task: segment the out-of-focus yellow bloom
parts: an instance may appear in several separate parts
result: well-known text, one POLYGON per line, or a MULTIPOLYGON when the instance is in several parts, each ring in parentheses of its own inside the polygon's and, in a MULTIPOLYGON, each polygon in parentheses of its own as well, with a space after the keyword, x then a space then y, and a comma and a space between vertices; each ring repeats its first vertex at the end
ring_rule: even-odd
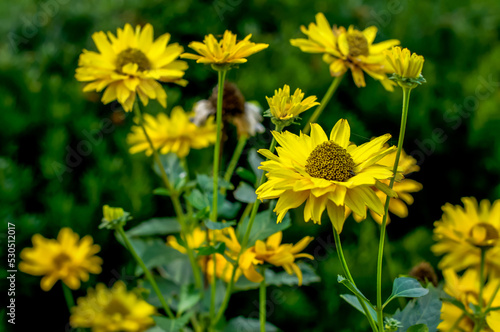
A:
MULTIPOLYGON (((194 249, 202 247, 206 241, 207 237, 207 231, 202 230, 199 226, 198 228, 193 229, 192 233, 185 235, 186 239, 185 238, 185 243, 189 248, 194 249)), ((167 237, 167 244, 171 247, 182 253, 187 254, 186 247, 178 242, 176 237, 172 235, 167 237)))
POLYGON ((280 231, 270 236, 265 242, 260 240, 256 241, 256 245, 252 248, 256 255, 255 258, 273 265, 283 267, 288 274, 296 274, 299 282, 298 285, 302 286, 302 272, 294 260, 298 258, 308 258, 312 260, 315 259, 311 254, 301 253, 313 239, 312 237, 306 236, 296 244, 281 244, 282 238, 282 232, 280 231))
MULTIPOLYGON (((474 315, 469 305, 471 303, 475 305, 479 305, 479 272, 475 269, 470 269, 465 272, 462 277, 458 277, 455 271, 449 269, 442 272, 445 279, 445 292, 462 303, 467 311, 469 315, 474 315)), ((443 301, 441 312, 441 317, 442 321, 437 328, 441 331, 451 331, 453 326, 458 331, 472 332, 474 329, 474 321, 466 315, 463 315, 464 311, 451 303, 443 301)), ((500 331, 500 313, 497 311, 491 311, 486 316, 486 325, 480 330, 483 332, 500 331)), ((483 290, 483 305, 488 304, 494 295, 500 281, 497 277, 486 283, 483 290)), ((491 304, 491 308, 500 306, 500 295, 496 294, 491 304)))
MULTIPOLYGON (((201 149, 207 147, 216 141, 216 125, 214 124, 213 117, 209 118, 203 125, 197 126, 189 120, 195 113, 185 113, 181 107, 175 106, 171 113, 170 118, 163 113, 159 113, 157 117, 148 114, 144 114, 144 124, 149 137, 151 138, 154 148, 158 150, 162 154, 175 153, 181 158, 187 156, 191 148, 196 149, 201 149)), ((140 126, 133 126, 127 137, 127 142, 131 146, 129 151, 133 154, 144 151, 149 156, 153 152, 140 126)))
POLYGON ((108 221, 118 220, 124 216, 124 212, 123 208, 115 207, 111 207, 108 205, 104 205, 103 208, 103 217, 108 221))
POLYGON ((97 274, 101 272, 102 259, 94 255, 100 251, 100 246, 93 243, 92 237, 88 235, 80 239, 78 234, 74 233, 70 228, 64 228, 60 230, 57 239, 47 239, 39 234, 35 234, 32 238, 33 248, 24 248, 20 254, 22 261, 19 265, 19 269, 26 273, 37 276, 44 276, 41 280, 41 289, 48 292, 59 279, 70 288, 75 290, 79 288, 82 281, 88 281, 89 277, 89 273, 97 274))
POLYGON ((411 52, 406 48, 402 49, 398 45, 390 50, 383 51, 388 62, 390 70, 391 71, 402 78, 419 78, 421 74, 424 62, 424 57, 416 54, 416 53, 411 54, 411 52))
POLYGON ((390 138, 389 133, 357 147, 350 143, 350 127, 347 120, 341 119, 336 124, 328 137, 318 124, 311 124, 311 136, 303 134, 298 136, 288 132, 279 133, 272 132, 280 146, 276 149, 278 157, 268 150, 262 150, 257 151, 270 160, 261 163, 261 167, 266 173, 268 180, 256 190, 259 199, 270 199, 279 198, 274 210, 278 215, 278 222, 281 222, 288 210, 295 208, 306 202, 304 210, 304 220, 308 222, 311 218, 315 223, 320 223, 322 214, 326 208, 331 221, 337 232, 341 233, 345 218, 345 207, 349 208, 357 214, 366 217, 366 206, 377 213, 383 214, 383 204, 371 188, 377 181, 391 178, 393 174, 391 168, 377 163, 381 158, 394 151, 395 147, 387 148, 383 146, 390 138))
MULTIPOLYGON (((411 205, 415 201, 411 193, 420 191, 423 187, 419 182, 411 179, 402 178, 401 181, 396 181, 393 186, 393 190, 397 193, 398 197, 391 197, 389 204, 389 212, 390 212, 401 218, 406 218, 408 215, 408 208, 406 204, 411 205)), ((400 157, 398 168, 399 173, 406 176, 411 173, 419 171, 420 168, 413 157, 408 155, 402 150, 400 157)), ((381 159, 378 163, 389 167, 393 167, 395 160, 396 152, 394 152, 381 159)), ((387 197, 386 193, 373 186, 373 190, 384 205, 387 197)), ((382 222, 383 216, 370 211, 371 216, 377 223, 381 224, 382 222)), ((352 215, 357 222, 360 222, 365 219, 356 214, 352 215)), ((391 180, 381 180, 380 182, 388 186, 391 180)), ((387 217, 387 223, 390 223, 390 214, 387 217)))
POLYGON ((461 198, 465 208, 458 206, 454 206, 448 203, 442 207, 443 213, 441 220, 434 222, 434 237, 437 243, 432 246, 432 251, 437 255, 445 255, 439 263, 439 269, 452 269, 456 271, 460 271, 470 267, 479 267, 481 259, 481 247, 486 248, 490 248, 485 255, 485 264, 487 271, 499 276, 500 272, 500 199, 495 201, 493 205, 487 200, 482 200, 479 205, 476 199, 472 197, 461 198))
POLYGON ((72 314, 70 318, 70 323, 73 328, 90 328, 94 332, 116 332, 120 331, 133 332, 145 331, 149 327, 153 325, 154 321, 151 316, 156 313, 155 308, 142 299, 135 292, 127 292, 125 284, 121 281, 117 281, 110 290, 103 284, 98 284, 95 290, 90 288, 86 296, 77 299, 77 306, 72 308, 72 314))
POLYGON ((224 33, 223 37, 219 42, 212 34, 206 35, 203 42, 192 41, 188 46, 199 54, 183 53, 180 58, 196 60, 197 63, 210 64, 219 66, 240 64, 247 62, 247 57, 260 51, 267 48, 268 44, 259 43, 257 44, 249 41, 252 35, 250 34, 241 41, 236 41, 236 35, 227 30, 224 33))
POLYGON ((268 104, 269 104, 271 116, 275 119, 280 120, 288 120, 296 117, 303 112, 319 104, 316 100, 316 96, 310 96, 303 100, 304 94, 300 89, 296 89, 293 95, 290 94, 290 88, 286 83, 282 89, 275 90, 274 96, 270 98, 266 97, 268 104))
POLYGON ((138 25, 134 31, 130 24, 126 24, 124 29, 118 28, 116 37, 110 31, 106 34, 102 31, 94 33, 92 37, 99 52, 84 50, 79 59, 79 66, 76 70, 76 80, 90 82, 84 88, 84 92, 94 90, 99 92, 106 88, 101 101, 106 104, 117 99, 127 113, 132 110, 137 94, 144 105, 148 104, 149 99, 156 99, 165 108, 167 96, 160 82, 172 82, 184 86, 188 83, 182 78, 187 67, 187 62, 177 60, 184 49, 176 43, 167 46, 170 39, 170 34, 164 34, 155 41, 153 39, 153 27, 148 23, 142 28, 138 25))
POLYGON ((392 91, 394 83, 389 80, 386 74, 389 72, 386 66, 384 51, 400 43, 397 39, 388 40, 377 44, 373 44, 376 36, 377 30, 376 26, 371 26, 360 32, 351 25, 347 30, 343 27, 331 27, 323 13, 316 14, 316 23, 310 23, 308 28, 301 26, 301 31, 308 36, 308 39, 299 38, 290 40, 291 44, 300 48, 303 52, 314 53, 323 53, 323 60, 329 64, 330 74, 335 77, 343 75, 350 68, 355 84, 359 87, 363 87, 366 85, 363 72, 381 82, 385 89, 392 91))

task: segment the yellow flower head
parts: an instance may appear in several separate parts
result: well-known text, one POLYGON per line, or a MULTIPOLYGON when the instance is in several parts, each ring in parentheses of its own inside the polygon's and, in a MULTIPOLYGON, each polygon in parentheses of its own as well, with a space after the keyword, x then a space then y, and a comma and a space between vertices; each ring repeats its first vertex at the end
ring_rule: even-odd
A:
POLYGON ((385 50, 384 53, 386 57, 388 64, 388 69, 395 74, 401 78, 418 79, 421 75, 422 70, 424 62, 424 57, 416 54, 416 53, 411 54, 411 53, 407 48, 403 49, 398 46, 393 48, 390 50, 385 50))
POLYGON ((487 200, 482 200, 479 205, 476 199, 472 197, 466 197, 461 199, 465 207, 458 206, 454 206, 448 203, 442 207, 444 213, 441 220, 435 222, 434 236, 437 243, 432 247, 432 251, 437 255, 445 255, 439 263, 439 268, 443 269, 451 269, 458 271, 471 267, 479 267, 481 258, 481 248, 490 248, 486 253, 486 266, 487 270, 492 272, 497 276, 500 270, 500 199, 495 201, 493 205, 487 200))
POLYGON ((342 230, 345 218, 345 207, 350 208, 356 214, 366 217, 366 206, 379 214, 383 214, 383 205, 371 187, 381 180, 389 179, 393 175, 390 167, 378 164, 380 159, 394 151, 395 147, 388 148, 383 145, 390 139, 391 135, 386 134, 359 146, 350 143, 350 127, 346 119, 341 119, 336 124, 328 137, 318 124, 311 124, 311 137, 302 133, 298 136, 288 132, 279 133, 272 132, 279 145, 276 156, 268 150, 258 150, 269 160, 262 163, 260 168, 267 172, 268 181, 259 187, 256 192, 259 199, 270 199, 279 198, 274 210, 278 215, 278 222, 281 222, 288 210, 295 208, 306 202, 304 210, 304 218, 306 222, 311 219, 316 223, 320 223, 322 214, 326 208, 331 221, 339 234, 342 230))
POLYGON ((151 316, 156 313, 155 308, 144 300, 134 292, 127 292, 126 285, 121 281, 117 281, 110 290, 103 284, 98 284, 95 289, 90 288, 86 296, 77 299, 77 306, 73 307, 70 322, 71 326, 75 328, 90 328, 94 332, 116 332, 120 331, 135 332, 145 331, 149 327, 153 325, 154 321, 151 316))
POLYGON ((19 265, 19 269, 26 273, 37 276, 44 276, 41 280, 41 289, 48 292, 59 279, 70 288, 75 290, 79 288, 82 281, 88 281, 89 277, 89 273, 97 274, 101 272, 102 259, 94 255, 100 251, 100 246, 93 243, 92 237, 88 235, 80 239, 78 234, 74 233, 70 228, 62 228, 59 233, 57 240, 53 239, 47 239, 39 234, 35 234, 32 239, 33 244, 33 248, 27 248, 23 249, 20 255, 22 261, 19 265))
POLYGON ((266 44, 260 43, 257 44, 249 41, 252 35, 250 34, 241 41, 236 42, 236 35, 227 30, 224 33, 223 38, 219 41, 211 34, 205 36, 204 42, 191 42, 188 46, 199 54, 183 53, 180 58, 196 60, 197 63, 210 64, 224 67, 243 63, 247 62, 246 57, 265 49, 270 45, 266 44))
POLYGON ((76 70, 76 79, 80 81, 89 82, 84 88, 84 92, 95 90, 99 92, 106 88, 101 101, 106 104, 116 99, 127 112, 132 110, 137 94, 144 105, 148 104, 149 99, 157 99, 162 106, 166 108, 166 100, 167 96, 160 82, 172 82, 184 86, 188 83, 182 78, 187 67, 187 62, 177 60, 184 49, 176 43, 167 46, 170 39, 170 34, 164 34, 156 40, 153 39, 153 27, 148 23, 142 28, 138 25, 134 31, 129 23, 122 29, 118 27, 116 36, 110 32, 106 34, 102 31, 94 33, 92 37, 99 52, 84 50, 79 59, 79 66, 76 70))
POLYGON ((279 121, 282 120, 292 120, 305 111, 320 104, 316 100, 316 96, 310 96, 303 100, 304 94, 300 89, 296 89, 293 95, 290 94, 290 88, 286 83, 282 89, 275 90, 275 94, 272 98, 266 97, 268 103, 270 108, 269 111, 272 118, 279 121))
MULTIPOLYGON (((423 188, 422 184, 412 179, 403 178, 393 184, 393 191, 397 193, 397 197, 391 197, 389 203, 389 211, 400 218, 406 218, 408 215, 408 209, 407 205, 413 204, 414 199, 411 193, 418 192, 423 188)), ((398 166, 398 172, 405 176, 420 169, 414 157, 408 155, 402 150, 398 166)), ((393 167, 395 160, 396 152, 394 152, 381 159, 378 163, 389 167, 393 167)), ((387 197, 386 193, 376 187, 372 188, 380 200, 384 204, 387 197)), ((382 222, 383 216, 370 211, 371 216, 377 223, 381 224, 382 222)), ((360 222, 365 219, 356 214, 352 215, 357 222, 360 222)), ((388 186, 391 180, 381 180, 380 182, 388 186)), ((390 214, 387 217, 387 223, 390 223, 390 214)))
POLYGON ((281 244, 282 238, 282 232, 280 231, 270 236, 265 242, 260 240, 256 241, 255 246, 251 248, 256 254, 255 258, 273 265, 283 267, 288 274, 296 274, 299 282, 298 285, 302 286, 302 273, 295 261, 296 258, 308 258, 312 260, 315 258, 310 254, 300 253, 313 239, 312 237, 306 236, 296 244, 281 244))
MULTIPOLYGON (((449 269, 442 272, 445 280, 445 292, 462 303, 467 311, 467 315, 474 316, 469 304, 479 305, 479 272, 475 269, 469 269, 459 278, 455 271, 449 269)), ((443 300, 441 311, 441 317, 442 321, 438 327, 439 331, 451 331, 453 326, 458 331, 468 331, 472 332, 474 329, 474 321, 468 316, 464 314, 463 310, 459 308, 455 305, 443 300)), ((491 307, 496 307, 500 306, 500 296, 493 297, 500 280, 495 278, 486 283, 483 290, 483 304, 488 304, 492 299, 491 307)), ((486 325, 480 330, 485 332, 490 331, 500 331, 500 312, 496 311, 490 311, 486 316, 486 325)))
MULTIPOLYGON (((178 106, 173 108, 170 118, 163 113, 159 113, 156 118, 148 114, 144 114, 145 128, 155 147, 161 154, 175 153, 181 158, 187 156, 191 148, 196 149, 201 149, 207 147, 216 141, 216 126, 214 123, 213 118, 209 118, 203 125, 197 126, 189 120, 195 113, 190 113, 186 114, 182 108, 178 106)), ((127 137, 127 142, 131 146, 129 151, 133 154, 144 151, 149 156, 153 152, 140 126, 133 126, 127 137)))
POLYGON ((387 77, 387 68, 385 68, 385 56, 382 51, 400 43, 397 39, 388 40, 377 44, 373 44, 376 36, 377 30, 376 26, 371 26, 360 32, 351 25, 347 30, 343 27, 337 28, 336 26, 332 28, 322 12, 316 15, 316 23, 310 23, 308 28, 301 26, 301 30, 309 39, 294 39, 290 40, 291 44, 300 48, 303 52, 314 53, 323 53, 323 60, 328 63, 331 75, 335 77, 343 75, 350 68, 354 81, 358 88, 366 86, 363 71, 381 83, 389 91, 393 91, 393 84, 387 77))
POLYGON ((167 244, 171 247, 182 253, 187 254, 187 251, 185 247, 187 245, 189 248, 194 249, 202 247, 205 242, 207 238, 207 231, 202 230, 199 226, 198 228, 193 229, 192 233, 187 234, 184 245, 180 244, 175 236, 171 235, 167 237, 167 244))

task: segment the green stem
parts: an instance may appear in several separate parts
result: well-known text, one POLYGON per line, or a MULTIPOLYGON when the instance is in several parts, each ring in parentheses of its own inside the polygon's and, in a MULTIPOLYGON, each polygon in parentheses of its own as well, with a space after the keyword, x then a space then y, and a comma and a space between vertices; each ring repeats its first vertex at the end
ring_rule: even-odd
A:
POLYGON ((483 293, 485 281, 484 271, 485 269, 485 257, 487 249, 483 248, 481 248, 481 253, 480 272, 480 278, 479 283, 480 281, 479 290, 479 301, 478 299, 480 309, 482 310, 483 308, 483 293))
MULTIPOLYGON (((384 214, 381 227, 378 255, 377 264, 377 306, 378 324, 380 332, 384 330, 383 317, 382 294, 382 274, 383 256, 385 241, 388 211, 390 201, 390 197, 386 197, 384 209, 384 214)), ((395 181, 401 153, 403 145, 406 127, 409 103, 411 88, 403 87, 403 99, 401 123, 395 162, 393 168, 393 176, 390 181, 389 187, 392 189, 395 181)))
POLYGON ((489 310, 491 307, 496 296, 500 289, 500 282, 499 282, 489 301, 485 309, 485 312, 489 310))
POLYGON ((259 308, 260 328, 260 332, 265 332, 266 328, 265 329, 266 319, 266 287, 265 272, 265 268, 261 268, 261 273, 263 277, 263 279, 260 284, 259 293, 259 301, 260 303, 259 308))
POLYGON ((116 231, 120 234, 127 248, 137 262, 143 270, 146 277, 150 283, 154 291, 158 297, 165 311, 171 320, 175 318, 175 317, 170 309, 163 296, 158 286, 151 273, 137 253, 130 242, 122 226, 121 225, 116 227, 116 231))
MULTIPOLYGON (((169 180, 158 153, 144 125, 144 121, 139 106, 138 101, 134 105, 134 111, 144 134, 149 144, 152 151, 154 160, 158 167, 165 186, 170 193, 171 198, 175 212, 181 226, 181 232, 185 240, 187 235, 187 231, 184 213, 180 201, 178 193, 172 185, 169 180)), ((186 248, 193 272, 195 280, 195 284, 197 288, 201 289, 202 285, 202 281, 200 272, 196 262, 192 248, 186 245, 186 248)))
POLYGON ((335 77, 326 93, 321 101, 320 105, 316 108, 314 112, 310 118, 307 122, 303 130, 303 134, 308 134, 310 130, 310 124, 315 122, 321 114, 330 100, 333 95, 338 87, 344 75, 340 75, 340 76, 335 77))
MULTIPOLYGON (((339 259, 341 263, 342 268, 348 280, 355 286, 356 285, 348 267, 347 262, 343 253, 340 237, 334 227, 333 232, 335 240, 335 243, 339 259)), ((360 297, 356 295, 361 306, 362 306, 364 313, 368 320, 373 332, 378 332, 376 324, 372 317, 364 300, 360 297)), ((380 331, 384 331, 383 329, 380 331)))
MULTIPOLYGON (((253 204, 252 209, 247 227, 243 239, 241 243, 241 249, 233 266, 234 266, 231 278, 226 289, 226 292, 221 306, 215 318, 212 322, 211 326, 215 326, 216 323, 220 320, 224 313, 228 305, 234 283, 235 276, 237 269, 240 257, 246 248, 252 227, 261 201, 257 198, 253 204)), ((274 137, 273 138, 269 150, 273 153, 276 147, 277 143, 274 137)), ((265 179, 265 172, 263 172, 257 186, 257 188, 264 183, 265 179)), ((276 131, 281 133, 283 127, 276 126, 276 131)))
MULTIPOLYGON (((224 83, 227 70, 218 70, 218 90, 217 105, 216 124, 217 122, 216 142, 214 147, 213 176, 213 189, 212 200, 213 204, 210 219, 215 222, 217 221, 218 213, 217 214, 218 194, 218 181, 219 173, 220 153, 221 143, 222 121, 222 111, 223 101, 224 83)), ((215 314, 216 279, 216 258, 214 253, 212 257, 214 263, 211 284, 210 313, 211 321, 215 314)))
MULTIPOLYGON (((245 146, 248 139, 248 136, 245 134, 243 134, 239 137, 237 145, 234 152, 227 169, 224 175, 224 180, 229 183, 231 179, 238 162, 245 146)), ((221 191, 222 194, 225 194, 226 190, 226 188, 222 188, 221 191)))
POLYGON ((75 302, 73 297, 71 289, 63 282, 61 282, 62 287, 64 295, 68 308, 71 314, 71 308, 75 306, 75 302))

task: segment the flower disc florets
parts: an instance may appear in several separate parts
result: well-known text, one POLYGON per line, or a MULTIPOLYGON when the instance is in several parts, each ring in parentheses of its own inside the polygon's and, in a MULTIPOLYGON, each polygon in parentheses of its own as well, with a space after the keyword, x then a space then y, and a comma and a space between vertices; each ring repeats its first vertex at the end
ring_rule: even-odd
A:
POLYGON ((307 159, 305 169, 307 173, 313 177, 336 181, 343 182, 354 176, 354 171, 355 164, 352 158, 346 150, 330 140, 317 146, 311 153, 307 159))

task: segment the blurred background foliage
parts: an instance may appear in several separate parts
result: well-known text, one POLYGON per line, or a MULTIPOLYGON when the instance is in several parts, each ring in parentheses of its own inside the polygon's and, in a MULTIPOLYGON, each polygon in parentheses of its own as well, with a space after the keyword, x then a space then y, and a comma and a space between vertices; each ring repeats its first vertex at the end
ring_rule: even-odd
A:
MULTIPOLYGON (((20 0, 15 2, 0 1, 0 30, 3 41, 0 55, 0 219, 16 224, 18 252, 31 244, 31 237, 35 232, 54 238, 61 227, 68 226, 80 234, 91 234, 102 247, 103 273, 90 279, 88 286, 98 281, 110 284, 119 277, 133 284, 130 257, 107 231, 98 231, 102 205, 122 206, 134 216, 132 226, 149 217, 174 215, 165 198, 151 195, 160 182, 151 170, 151 161, 143 155, 129 155, 125 138, 132 123, 131 114, 124 114, 118 104, 101 105, 98 93, 82 93, 83 84, 73 78, 79 55, 83 48, 95 50, 90 34, 96 31, 114 31, 126 23, 154 25, 156 37, 165 32, 171 33, 173 41, 185 46, 209 33, 219 35, 228 28, 241 37, 253 33, 252 41, 270 43, 269 49, 252 56, 240 69, 229 71, 228 80, 237 83, 247 99, 267 105, 264 99, 285 83, 321 98, 332 80, 320 55, 306 54, 289 44, 289 39, 302 37, 299 27, 313 22, 316 12, 324 12, 330 23, 345 26, 352 24, 361 29, 373 24, 380 28, 376 41, 394 38, 401 40, 403 46, 425 57, 424 74, 428 83, 412 92, 405 150, 419 160, 421 171, 410 176, 425 186, 416 196, 409 217, 403 220, 394 217, 388 228, 392 261, 385 274, 385 292, 390 292, 391 277, 407 273, 413 265, 425 260, 436 266, 437 260, 430 252, 433 222, 441 217, 440 207, 447 202, 458 204, 464 195, 493 200, 500 198, 500 61, 500 3, 496 0, 447 0, 329 1, 315 0, 245 1, 239 0, 191 1, 90 0, 86 1, 53 0, 37 1, 20 0)), ((346 291, 337 284, 336 277, 340 270, 329 223, 325 219, 322 226, 303 223, 300 208, 292 216, 293 226, 284 233, 286 242, 296 241, 307 234, 319 238, 307 248, 317 258, 313 263, 323 281, 303 288, 270 288, 268 297, 272 302, 269 321, 286 331, 364 331, 368 326, 361 323, 361 315, 337 297, 346 291)), ((357 89, 348 73, 319 121, 328 131, 341 116, 350 120, 354 142, 360 143, 387 132, 392 133, 396 144, 400 118, 401 92, 387 93, 378 82, 368 78, 366 88, 357 89)), ((61 289, 56 286, 49 294, 39 290, 39 279, 19 272, 17 284, 18 329, 27 330, 43 322, 44 330, 63 331, 68 318, 61 289)), ((342 235, 346 253, 359 287, 371 298, 375 298, 375 257, 379 230, 371 220, 359 224, 349 219, 342 235)), ((190 110, 195 101, 209 97, 217 77, 210 68, 191 62, 185 78, 191 83, 185 88, 165 86, 168 96, 167 114, 176 104, 190 110)), ((230 304, 227 316, 256 315, 258 292, 237 293, 230 304)), ((204 161, 211 162, 211 149, 192 152, 188 157, 194 175, 204 161)), ((249 146, 266 147, 271 138, 268 132, 251 140, 249 146)), ((155 113, 164 111, 154 100, 147 111, 155 113)), ((231 136, 224 148, 227 155, 235 144, 231 136)), ((243 156, 241 166, 247 167, 243 156)), ((299 126, 290 129, 298 133, 299 126)))

